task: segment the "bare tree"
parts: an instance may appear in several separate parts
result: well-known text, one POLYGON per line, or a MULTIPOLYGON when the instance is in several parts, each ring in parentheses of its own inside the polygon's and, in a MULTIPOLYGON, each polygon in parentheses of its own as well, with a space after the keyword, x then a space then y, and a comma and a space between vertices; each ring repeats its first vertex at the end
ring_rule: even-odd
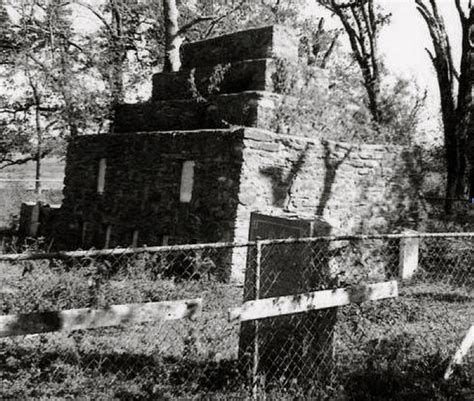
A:
POLYGON ((462 30, 462 52, 459 73, 455 67, 453 61, 451 47, 442 15, 439 12, 436 0, 415 0, 418 12, 424 20, 431 36, 433 50, 426 49, 436 72, 440 94, 442 119, 443 123, 447 177, 445 201, 445 211, 448 215, 452 213, 453 199, 464 196, 465 188, 466 162, 466 145, 469 109, 469 97, 471 86, 469 74, 470 65, 470 46, 469 33, 470 27, 474 22, 474 13, 471 0, 467 3, 470 10, 470 16, 463 10, 460 0, 454 0, 458 13, 462 30))
POLYGON ((380 104, 380 88, 382 68, 378 52, 377 41, 381 26, 388 21, 389 15, 383 14, 377 10, 374 4, 374 0, 318 0, 319 3, 332 12, 339 18, 349 39, 352 51, 357 62, 361 70, 363 78, 363 82, 368 98, 370 112, 375 123, 380 124, 382 120, 382 114, 380 104))

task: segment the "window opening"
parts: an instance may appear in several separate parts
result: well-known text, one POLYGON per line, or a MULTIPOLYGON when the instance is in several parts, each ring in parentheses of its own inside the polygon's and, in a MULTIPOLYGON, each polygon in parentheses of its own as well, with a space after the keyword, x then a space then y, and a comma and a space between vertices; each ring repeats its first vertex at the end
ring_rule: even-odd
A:
POLYGON ((185 161, 182 166, 181 182, 180 191, 180 202, 184 203, 188 203, 191 201, 194 181, 194 173, 195 161, 185 161))
POLYGON ((100 195, 104 193, 105 185, 105 176, 106 172, 107 162, 106 158, 101 158, 99 163, 99 167, 97 183, 97 191, 100 195))

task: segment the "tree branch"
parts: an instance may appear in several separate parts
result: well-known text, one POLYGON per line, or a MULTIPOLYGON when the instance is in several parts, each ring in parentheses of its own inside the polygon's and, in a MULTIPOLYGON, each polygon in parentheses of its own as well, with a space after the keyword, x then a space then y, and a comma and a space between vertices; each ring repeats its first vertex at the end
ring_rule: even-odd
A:
POLYGON ((75 3, 87 9, 95 15, 104 25, 111 34, 113 34, 113 30, 110 25, 103 16, 94 9, 94 8, 87 4, 82 2, 83 1, 78 1, 76 0, 75 3))
POLYGON ((221 16, 218 17, 212 21, 211 22, 204 36, 205 38, 209 37, 217 24, 231 15, 242 7, 245 1, 246 0, 242 0, 238 5, 221 16))
POLYGON ((200 23, 207 21, 216 19, 216 17, 214 16, 201 16, 196 18, 188 23, 184 25, 179 29, 177 34, 178 36, 183 35, 188 31, 194 26, 200 23))
POLYGON ((359 64, 362 65, 363 61, 363 57, 361 49, 359 48, 359 44, 357 38, 357 34, 349 23, 346 15, 337 8, 333 8, 334 13, 338 16, 346 31, 348 35, 352 50, 359 64))
MULTIPOLYGON (((34 155, 30 156, 24 156, 22 157, 17 159, 12 157, 4 156, 0 161, 0 169, 15 165, 20 165, 28 163, 28 162, 37 160, 38 155, 34 155)), ((52 149, 46 149, 41 152, 40 157, 42 159, 52 152, 52 149)))
POLYGON ((464 12, 461 5, 460 0, 454 0, 456 8, 458 12, 459 17, 462 25, 463 25, 467 22, 468 18, 468 17, 464 12))
POLYGON ((355 6, 351 6, 350 9, 358 30, 358 34, 356 34, 356 38, 359 43, 363 57, 366 57, 368 53, 365 44, 364 35, 364 31, 361 23, 359 14, 358 14, 356 9, 355 6))
POLYGON ((332 40, 331 44, 330 45, 324 55, 320 65, 321 68, 326 68, 327 62, 329 59, 334 50, 339 36, 339 32, 337 32, 332 40))
POLYGON ((436 59, 432 52, 427 48, 425 48, 425 50, 427 53, 436 71, 437 67, 437 64, 436 59))
MULTIPOLYGON (((378 77, 378 71, 377 50, 376 46, 377 32, 377 25, 374 18, 370 18, 366 10, 365 9, 364 4, 360 6, 362 15, 367 31, 366 35, 368 39, 370 51, 370 58, 372 66, 373 75, 378 77)), ((373 13, 373 9, 371 10, 373 3, 369 1, 369 13, 373 13)))

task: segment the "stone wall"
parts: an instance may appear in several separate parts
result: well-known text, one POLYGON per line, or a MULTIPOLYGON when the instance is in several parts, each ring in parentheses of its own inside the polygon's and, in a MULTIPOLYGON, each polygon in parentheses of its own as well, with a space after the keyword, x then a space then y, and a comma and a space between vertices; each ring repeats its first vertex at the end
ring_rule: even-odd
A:
POLYGON ((153 101, 180 99, 187 99, 195 97, 199 95, 205 97, 217 92, 221 94, 238 93, 249 91, 275 91, 273 77, 277 69, 276 61, 273 59, 264 59, 246 60, 212 66, 201 67, 190 70, 182 70, 178 72, 164 73, 158 73, 153 76, 153 86, 152 97, 153 101))
POLYGON ((136 245, 161 245, 164 236, 168 237, 170 242, 181 243, 231 241, 238 198, 240 172, 242 161, 241 141, 242 131, 226 131, 167 132, 113 136, 99 135, 76 138, 70 145, 68 150, 64 199, 56 232, 60 247, 72 249, 78 247, 105 247, 106 229, 110 227, 108 247, 132 245, 134 232, 138 231, 136 245), (191 203, 180 202, 180 190, 182 166, 184 161, 195 161, 194 181, 191 203), (97 185, 100 160, 106 158, 104 193, 99 193, 97 185))
POLYGON ((268 129, 273 125, 275 109, 281 104, 283 97, 269 92, 254 91, 235 94, 225 94, 213 96, 201 102, 193 99, 181 99, 154 101, 141 104, 124 104, 117 107, 114 125, 114 132, 120 134, 124 133, 178 130, 193 130, 223 128, 235 125, 268 129))
POLYGON ((271 214, 278 213, 282 210, 307 216, 322 216, 333 225, 335 232, 347 234, 373 231, 389 231, 400 226, 415 226, 418 219, 417 196, 417 179, 419 171, 414 155, 407 148, 390 145, 367 145, 320 141, 274 134, 264 130, 248 129, 244 139, 243 165, 241 181, 236 239, 245 239, 248 234, 248 221, 250 211, 258 211, 271 214))
POLYGON ((388 231, 397 225, 412 226, 416 220, 415 188, 412 179, 416 172, 413 168, 411 153, 400 147, 376 145, 355 145, 284 136, 253 128, 240 128, 227 130, 184 131, 79 137, 69 145, 63 205, 57 231, 59 244, 62 248, 131 246, 133 241, 134 232, 138 232, 136 245, 160 245, 165 235, 173 243, 232 241, 245 241, 248 237, 250 212, 255 211, 270 214, 280 214, 284 211, 309 217, 322 216, 334 226, 334 232, 346 234, 379 230, 388 231), (180 201, 181 172, 184 161, 195 161, 195 172, 191 200, 188 204, 180 201), (104 193, 98 193, 97 183, 100 160, 106 158, 104 193))
MULTIPOLYGON (((243 162, 234 237, 238 241, 245 241, 248 237, 251 211, 280 216, 284 212, 295 213, 299 216, 311 219, 318 215, 332 225, 332 234, 347 235, 361 233, 391 232, 402 227, 417 228, 419 211, 417 190, 419 171, 415 156, 409 149, 398 146, 352 144, 313 140, 282 135, 256 129, 246 129, 243 142, 243 162)), ((243 249, 234 252, 232 278, 237 281, 244 280, 246 253, 243 249)))

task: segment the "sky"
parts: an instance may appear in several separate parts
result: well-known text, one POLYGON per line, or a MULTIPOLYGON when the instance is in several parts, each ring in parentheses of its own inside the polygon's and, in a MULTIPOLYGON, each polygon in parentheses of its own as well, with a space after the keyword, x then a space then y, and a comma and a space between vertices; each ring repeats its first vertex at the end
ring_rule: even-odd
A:
MULTIPOLYGON (((434 72, 427 54, 425 48, 432 48, 428 31, 424 21, 416 10, 414 0, 386 0, 381 2, 386 10, 392 13, 391 24, 385 28, 381 35, 381 48, 385 55, 388 64, 393 71, 408 76, 415 76, 421 85, 432 85, 434 72)), ((440 11, 444 18, 453 49, 453 55, 456 63, 460 62, 460 49, 461 35, 459 19, 453 0, 438 0, 440 11)))

